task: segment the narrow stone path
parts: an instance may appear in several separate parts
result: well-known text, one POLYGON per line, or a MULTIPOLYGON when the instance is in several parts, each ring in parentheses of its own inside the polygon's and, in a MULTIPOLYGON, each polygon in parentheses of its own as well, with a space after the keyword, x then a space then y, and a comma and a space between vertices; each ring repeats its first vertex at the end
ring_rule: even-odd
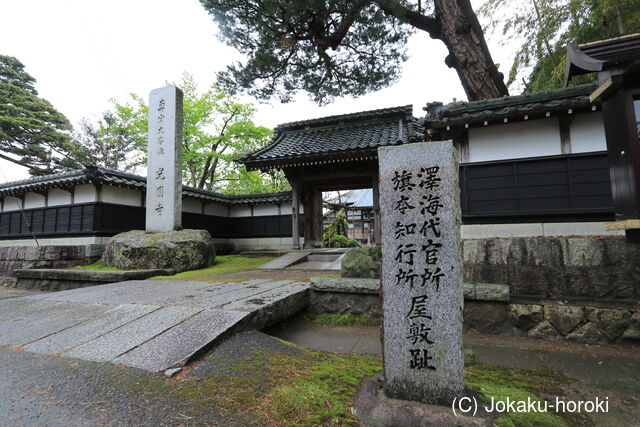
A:
POLYGON ((259 329, 289 317, 306 306, 308 284, 289 280, 274 281, 263 278, 240 283, 222 283, 175 281, 129 281, 59 292, 20 297, 10 290, 0 289, 0 345, 42 354, 59 355, 100 362, 110 362, 154 372, 159 372, 182 366, 194 356, 226 335, 248 329, 259 329))

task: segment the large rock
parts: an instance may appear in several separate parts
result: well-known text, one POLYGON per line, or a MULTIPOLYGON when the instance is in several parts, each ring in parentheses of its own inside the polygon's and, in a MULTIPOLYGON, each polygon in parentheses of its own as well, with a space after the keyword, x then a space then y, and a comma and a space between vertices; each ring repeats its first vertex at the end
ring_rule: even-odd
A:
POLYGON ((562 338, 562 337, 552 324, 545 320, 536 325, 532 329, 527 332, 527 336, 534 338, 540 338, 550 340, 557 340, 562 338))
POLYGON ((608 340, 608 336, 592 323, 589 322, 584 325, 572 333, 567 335, 566 339, 577 342, 587 344, 597 344, 606 343, 608 340))
POLYGON ((557 305, 546 305, 544 308, 544 318, 551 323, 561 334, 566 335, 575 329, 583 320, 584 309, 580 307, 557 305))
POLYGON ((381 264, 381 248, 377 246, 375 247, 355 248, 346 252, 342 258, 341 263, 341 277, 360 278, 380 278, 381 264))
POLYGON ((629 326, 627 328, 620 337, 619 341, 627 343, 640 343, 640 312, 636 312, 632 315, 629 326))
POLYGON ((599 308, 595 307, 588 307, 586 310, 586 318, 605 333, 612 340, 621 335, 629 325, 631 314, 628 310, 599 308))
POLYGON ((508 316, 512 323, 521 329, 528 330, 543 320, 543 309, 541 305, 519 304, 510 304, 508 307, 508 316))
POLYGON ((184 230, 155 233, 148 233, 144 231, 137 230, 121 233, 114 236, 107 242, 102 258, 104 264, 123 269, 164 269, 171 268, 178 272, 207 267, 213 264, 215 257, 214 241, 206 230, 200 230, 184 229, 184 230))

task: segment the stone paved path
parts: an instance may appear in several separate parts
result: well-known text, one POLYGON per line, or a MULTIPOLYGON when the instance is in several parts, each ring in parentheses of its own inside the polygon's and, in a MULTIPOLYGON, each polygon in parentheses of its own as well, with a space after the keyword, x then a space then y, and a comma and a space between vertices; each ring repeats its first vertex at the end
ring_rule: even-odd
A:
POLYGON ((184 365, 194 356, 227 334, 249 329, 260 329, 290 316, 306 306, 307 284, 290 280, 272 281, 263 278, 240 283, 222 283, 175 281, 129 281, 59 292, 19 297, 13 293, 10 298, 3 298, 1 294, 12 292, 3 289, 0 293, 0 345, 42 354, 59 355, 100 362, 110 362, 156 372, 184 365))

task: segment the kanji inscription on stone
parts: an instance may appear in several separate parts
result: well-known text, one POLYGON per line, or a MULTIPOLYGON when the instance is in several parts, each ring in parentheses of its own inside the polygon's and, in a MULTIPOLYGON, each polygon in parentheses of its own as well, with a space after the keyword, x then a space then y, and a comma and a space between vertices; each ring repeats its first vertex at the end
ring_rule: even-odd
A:
POLYGON ((384 332, 383 337, 385 393, 388 397, 434 404, 449 404, 463 393, 462 310, 463 305, 458 174, 458 155, 451 141, 409 144, 378 149, 382 236, 382 283, 384 332))
POLYGON ((149 104, 147 188, 146 195, 146 232, 160 232, 181 229, 182 207, 182 176, 183 104, 183 95, 181 90, 173 86, 169 86, 164 88, 156 89, 150 93, 149 104))

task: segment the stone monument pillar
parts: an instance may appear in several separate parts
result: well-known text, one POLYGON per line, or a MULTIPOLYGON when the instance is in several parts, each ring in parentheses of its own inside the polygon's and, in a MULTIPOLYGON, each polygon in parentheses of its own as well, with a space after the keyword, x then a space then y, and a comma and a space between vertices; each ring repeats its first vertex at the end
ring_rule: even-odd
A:
POLYGON ((183 121, 183 92, 175 86, 169 86, 153 90, 150 94, 148 124, 148 155, 146 209, 146 232, 162 232, 182 229, 182 179, 181 175, 182 165, 183 121))
POLYGON ((462 313, 463 303, 460 228, 461 224, 458 179, 458 157, 451 141, 410 144, 379 148, 379 179, 382 239, 382 267, 384 390, 387 397, 426 403, 449 405, 455 397, 462 396, 464 389, 462 335, 462 313))

